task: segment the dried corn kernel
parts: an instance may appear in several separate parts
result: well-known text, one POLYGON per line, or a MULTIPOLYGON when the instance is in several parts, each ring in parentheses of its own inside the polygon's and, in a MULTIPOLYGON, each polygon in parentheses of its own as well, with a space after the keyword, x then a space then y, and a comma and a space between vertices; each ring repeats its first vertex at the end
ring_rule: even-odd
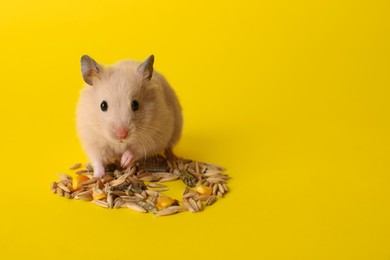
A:
POLYGON ((159 210, 166 208, 172 205, 175 201, 175 200, 169 197, 160 197, 157 199, 157 203, 156 205, 159 210))
POLYGON ((198 185, 198 187, 197 185, 195 189, 199 194, 204 195, 211 195, 212 193, 212 189, 209 187, 202 185, 198 185))
POLYGON ((86 176, 83 175, 79 175, 74 178, 73 179, 73 188, 74 190, 78 189, 78 185, 83 182, 88 180, 90 179, 86 176))

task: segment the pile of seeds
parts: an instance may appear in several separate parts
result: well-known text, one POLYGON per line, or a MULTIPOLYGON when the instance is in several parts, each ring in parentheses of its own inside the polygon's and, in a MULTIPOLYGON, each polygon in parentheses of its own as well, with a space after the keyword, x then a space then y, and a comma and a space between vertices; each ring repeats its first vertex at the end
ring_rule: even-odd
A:
POLYGON ((52 192, 70 199, 78 199, 86 201, 90 201, 99 206, 106 208, 128 208, 140 212, 149 212, 159 216, 171 215, 182 211, 198 212, 204 210, 205 206, 210 206, 225 195, 229 191, 227 184, 229 176, 223 173, 225 169, 217 165, 189 160, 179 159, 175 161, 167 161, 163 156, 157 156, 136 163, 132 166, 126 169, 122 169, 116 164, 111 164, 106 167, 105 175, 101 179, 93 177, 93 168, 89 165, 75 164, 70 169, 75 171, 75 177, 65 174, 58 174, 59 178, 59 182, 53 182, 51 186, 52 192), (163 182, 175 181, 179 179, 183 180, 185 187, 180 201, 164 195, 161 193, 169 189, 163 182))

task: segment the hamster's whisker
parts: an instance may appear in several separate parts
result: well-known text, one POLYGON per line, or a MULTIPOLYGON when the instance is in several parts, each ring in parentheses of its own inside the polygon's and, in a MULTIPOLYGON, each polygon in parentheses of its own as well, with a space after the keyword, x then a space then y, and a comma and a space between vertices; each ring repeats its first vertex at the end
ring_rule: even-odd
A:
POLYGON ((143 159, 146 159, 146 149, 142 142, 138 136, 135 137, 136 142, 140 144, 142 151, 143 149, 144 154, 143 159))
POLYGON ((145 142, 146 143, 150 149, 147 150, 154 150, 155 146, 155 145, 151 137, 147 135, 141 131, 137 132, 139 133, 141 140, 140 140, 143 144, 143 146, 145 142))

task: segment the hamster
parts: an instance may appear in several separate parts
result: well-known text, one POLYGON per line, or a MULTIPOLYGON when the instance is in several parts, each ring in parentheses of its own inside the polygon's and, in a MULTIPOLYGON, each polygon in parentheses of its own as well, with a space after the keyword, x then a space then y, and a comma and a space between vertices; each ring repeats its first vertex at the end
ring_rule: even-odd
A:
POLYGON ((81 91, 76 112, 76 121, 78 136, 94 170, 94 177, 100 178, 104 175, 106 165, 113 159, 120 161, 122 167, 125 168, 135 161, 144 158, 155 155, 163 151, 168 159, 176 158, 172 151, 173 146, 177 143, 181 135, 183 122, 181 106, 175 93, 164 77, 153 68, 154 56, 149 56, 143 63, 132 60, 126 60, 118 62, 110 66, 103 66, 87 55, 83 55, 81 59, 81 68, 82 76, 86 84, 81 91))

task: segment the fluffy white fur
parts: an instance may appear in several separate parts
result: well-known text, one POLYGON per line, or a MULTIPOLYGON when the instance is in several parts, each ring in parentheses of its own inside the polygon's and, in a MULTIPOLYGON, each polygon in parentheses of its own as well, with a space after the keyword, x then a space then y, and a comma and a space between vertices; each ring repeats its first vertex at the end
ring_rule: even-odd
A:
POLYGON ((82 69, 84 80, 89 83, 82 89, 77 108, 77 130, 82 145, 95 171, 95 177, 101 177, 104 173, 104 167, 110 160, 122 158, 122 166, 127 166, 133 161, 156 154, 164 150, 169 152, 178 141, 182 130, 182 118, 181 107, 174 91, 162 75, 155 71, 148 71, 153 74, 150 79, 145 77, 142 67, 140 62, 129 60, 122 61, 107 67, 98 64, 91 58, 83 55, 82 62, 82 69), (119 127, 127 127, 129 131, 128 137, 123 140, 119 140, 114 133, 119 127), (130 103, 136 99, 139 103, 138 111, 132 111, 130 103), (104 99, 108 104, 108 109, 105 113, 101 110, 100 105, 104 99))

